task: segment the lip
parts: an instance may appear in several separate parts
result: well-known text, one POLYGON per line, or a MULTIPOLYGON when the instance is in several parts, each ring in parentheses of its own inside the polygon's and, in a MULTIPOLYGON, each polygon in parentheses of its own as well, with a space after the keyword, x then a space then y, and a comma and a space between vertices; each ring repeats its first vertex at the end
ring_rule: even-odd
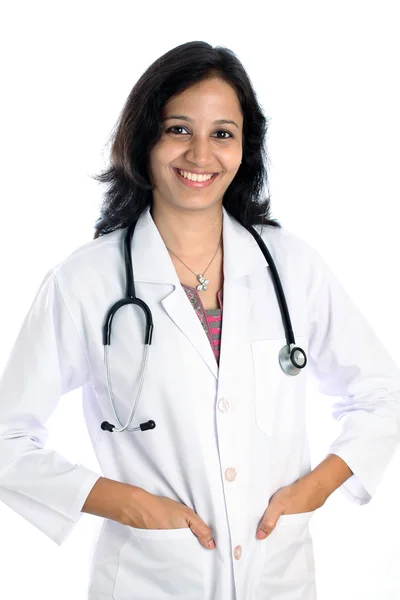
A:
POLYGON ((202 189, 208 187, 215 181, 219 174, 217 173, 213 174, 213 175, 210 179, 203 182, 191 181, 181 176, 178 171, 177 168, 173 168, 174 171, 176 175, 179 179, 182 184, 189 188, 196 189, 202 189))

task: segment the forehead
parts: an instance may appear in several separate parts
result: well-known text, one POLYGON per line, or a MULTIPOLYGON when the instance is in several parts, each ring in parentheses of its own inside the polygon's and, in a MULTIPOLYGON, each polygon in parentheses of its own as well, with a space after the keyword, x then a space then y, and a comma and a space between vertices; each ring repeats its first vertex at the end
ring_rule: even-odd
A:
POLYGON ((242 113, 240 103, 235 89, 228 83, 221 79, 213 78, 213 79, 202 81, 195 84, 173 96, 169 99, 162 109, 161 115, 164 119, 169 113, 183 114, 193 119, 207 117, 226 119, 232 118, 242 120, 242 113))

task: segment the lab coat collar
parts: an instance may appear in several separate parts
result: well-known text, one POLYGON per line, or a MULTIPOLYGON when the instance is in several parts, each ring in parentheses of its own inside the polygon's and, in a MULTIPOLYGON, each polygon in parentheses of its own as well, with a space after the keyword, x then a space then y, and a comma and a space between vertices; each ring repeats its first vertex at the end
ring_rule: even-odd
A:
MULTIPOLYGON (((257 270, 266 272, 268 265, 266 260, 253 236, 233 217, 223 207, 223 241, 224 257, 223 312, 219 368, 210 343, 203 329, 201 322, 188 299, 179 279, 168 251, 148 208, 138 220, 133 237, 132 246, 132 259, 135 282, 165 285, 165 289, 162 293, 161 304, 172 320, 195 348, 216 379, 220 380, 221 366, 233 364, 234 358, 231 354, 240 341, 247 337, 246 325, 251 303, 250 293, 248 281, 242 276, 257 270)), ((229 368, 222 371, 228 377, 229 368)))
MULTIPOLYGON (((135 277, 135 281, 154 283, 166 283, 179 286, 180 282, 168 251, 150 212, 149 206, 139 218, 134 233, 132 247, 132 258, 135 277)), ((223 229, 224 281, 230 282, 258 269, 265 269, 268 264, 253 236, 222 206, 223 220, 223 229)))

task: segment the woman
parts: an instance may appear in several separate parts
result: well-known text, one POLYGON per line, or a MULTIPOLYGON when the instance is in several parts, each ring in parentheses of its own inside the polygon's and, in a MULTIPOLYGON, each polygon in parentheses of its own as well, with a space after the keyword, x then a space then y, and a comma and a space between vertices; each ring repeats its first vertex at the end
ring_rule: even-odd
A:
POLYGON ((60 545, 66 540, 84 511, 104 518, 93 561, 88 597, 94 599, 262 600, 267 598, 316 599, 313 547, 308 525, 311 517, 338 486, 349 499, 359 504, 369 502, 400 441, 396 423, 400 416, 399 370, 317 251, 270 217, 270 200, 261 197, 266 178, 265 119, 243 66, 231 51, 202 42, 190 42, 173 49, 153 63, 135 85, 122 112, 114 136, 109 169, 96 179, 109 184, 94 238, 47 273, 17 339, 1 380, 0 429, 0 499, 60 545), (45 424, 63 393, 83 387, 83 406, 89 432, 103 476, 43 446, 47 435, 45 424), (305 385, 308 370, 319 380, 321 392, 343 398, 334 405, 334 416, 344 424, 341 435, 331 443, 326 460, 311 470, 305 420, 305 385), (273 277, 273 264, 277 268, 289 310, 299 365, 291 377, 278 359, 287 342, 273 277), (122 298, 131 300, 134 294, 151 309, 154 331, 146 327, 144 306, 122 303, 112 317, 112 333, 107 340, 107 313, 122 298), (135 291, 126 292, 125 248, 133 266, 135 291), (252 225, 271 253, 266 259, 250 229, 252 225), (124 242, 132 224, 134 228, 129 247, 124 242), (152 340, 144 345, 146 330, 152 340))

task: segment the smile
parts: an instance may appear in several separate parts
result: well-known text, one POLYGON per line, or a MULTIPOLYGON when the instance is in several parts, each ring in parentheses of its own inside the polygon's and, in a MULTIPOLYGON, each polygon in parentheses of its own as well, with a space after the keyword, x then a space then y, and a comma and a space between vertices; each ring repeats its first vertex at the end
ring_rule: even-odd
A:
POLYGON ((217 177, 219 173, 216 173, 210 176, 201 176, 196 174, 192 174, 186 171, 182 171, 175 168, 173 168, 174 172, 181 182, 183 184, 187 187, 192 188, 201 189, 210 186, 217 177), (179 173, 187 173, 191 177, 197 178, 204 179, 204 181, 200 181, 193 179, 189 179, 179 173))

